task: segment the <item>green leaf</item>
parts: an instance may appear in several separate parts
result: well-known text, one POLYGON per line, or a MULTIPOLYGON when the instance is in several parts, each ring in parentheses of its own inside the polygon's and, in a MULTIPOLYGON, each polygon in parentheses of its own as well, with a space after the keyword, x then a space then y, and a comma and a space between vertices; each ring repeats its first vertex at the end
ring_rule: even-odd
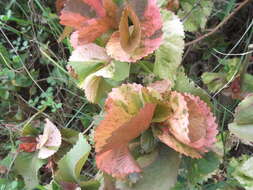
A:
POLYGON ((247 190, 252 190, 253 188, 253 157, 248 158, 250 157, 244 155, 243 157, 237 158, 238 159, 233 158, 230 163, 230 167, 231 167, 235 170, 232 172, 232 176, 247 190))
POLYGON ((200 29, 202 30, 205 29, 206 24, 207 20, 210 15, 212 11, 213 5, 213 1, 211 0, 180 0, 180 5, 181 9, 178 12, 178 14, 181 19, 185 19, 184 25, 185 31, 194 32, 200 29))
POLYGON ((103 68, 104 63, 100 62, 90 61, 92 62, 78 62, 72 61, 68 63, 74 70, 74 71, 77 76, 77 82, 79 87, 81 87, 85 78, 91 74, 95 72, 101 68, 102 66, 103 68))
POLYGON ((253 95, 250 95, 240 102, 241 103, 237 106, 234 117, 234 122, 229 124, 228 127, 230 132, 232 133, 242 140, 244 143, 249 144, 253 141, 253 95))
POLYGON ((168 4, 169 0, 157 0, 157 3, 158 7, 161 7, 159 8, 164 7, 168 4))
POLYGON ((130 64, 126 62, 122 62, 113 60, 111 63, 112 67, 114 68, 113 75, 111 78, 113 80, 118 81, 122 81, 128 77, 129 76, 130 68, 130 64))
POLYGON ((183 25, 177 16, 173 13, 169 11, 164 10, 161 12, 163 17, 164 22, 163 27, 164 38, 164 42, 159 48, 156 52, 156 56, 154 68, 154 73, 163 79, 168 79, 172 81, 173 82, 176 78, 176 73, 179 66, 182 60, 182 56, 184 48, 184 34, 183 25))
POLYGON ((185 93, 189 93, 195 96, 199 96, 201 100, 205 101, 210 107, 212 106, 208 93, 206 92, 201 88, 196 86, 192 80, 187 77, 183 71, 179 71, 181 72, 178 72, 177 79, 175 82, 175 85, 173 89, 179 92, 185 93))
POLYGON ((38 173, 38 171, 42 166, 46 162, 43 160, 38 158, 38 154, 36 153, 29 153, 21 152, 23 153, 19 153, 14 163, 14 167, 18 174, 19 174, 24 178, 25 184, 27 189, 31 189, 35 187, 35 186, 39 184, 38 173))
POLYGON ((229 131, 235 135, 239 138, 244 141, 244 143, 248 144, 248 143, 253 141, 253 124, 249 125, 239 125, 235 123, 232 123, 228 125, 229 131))
POLYGON ((149 153, 153 151, 156 145, 156 141, 154 137, 151 129, 144 131, 141 136, 141 146, 142 150, 146 153, 149 153))
POLYGON ((31 124, 27 124, 23 127, 22 132, 22 134, 20 135, 25 136, 37 136, 39 133, 38 129, 37 129, 33 127, 32 126, 31 124))
POLYGON ((58 169, 55 176, 57 182, 58 181, 64 181, 68 182, 79 183, 80 181, 80 174, 81 170, 87 159, 90 152, 91 148, 87 141, 85 137, 80 133, 79 138, 77 142, 73 147, 58 163, 58 169))
POLYGON ((222 88, 227 83, 226 79, 226 75, 223 73, 218 73, 206 72, 204 73, 203 73, 201 77, 203 81, 204 84, 207 85, 208 90, 211 92, 216 92, 222 88))
POLYGON ((78 135, 79 135, 78 131, 72 130, 74 129, 66 128, 62 128, 60 131, 63 140, 68 142, 72 144, 76 144, 76 142, 78 139, 78 135))
POLYGON ((124 182, 117 181, 117 186, 118 186, 120 190, 152 190, 168 190, 173 187, 175 183, 177 178, 180 161, 180 157, 178 153, 171 149, 165 146, 161 146, 159 151, 159 155, 155 161, 149 166, 143 169, 143 178, 140 179, 137 183, 132 185, 132 187, 131 187, 126 183, 122 183, 124 182))
POLYGON ((248 93, 252 93, 253 91, 253 76, 249 74, 244 74, 243 79, 241 86, 241 90, 244 92, 248 93))
POLYGON ((213 173, 218 170, 220 162, 220 157, 219 159, 218 155, 213 152, 207 152, 204 157, 200 159, 192 159, 188 157, 184 157, 183 161, 183 165, 187 170, 187 174, 186 174, 188 184, 189 182, 193 185, 196 185, 197 183, 201 183, 205 181, 212 176, 213 173))
POLYGON ((240 103, 237 107, 236 109, 234 121, 235 122, 240 125, 245 125, 252 124, 253 126, 253 95, 249 95, 242 101, 240 103))

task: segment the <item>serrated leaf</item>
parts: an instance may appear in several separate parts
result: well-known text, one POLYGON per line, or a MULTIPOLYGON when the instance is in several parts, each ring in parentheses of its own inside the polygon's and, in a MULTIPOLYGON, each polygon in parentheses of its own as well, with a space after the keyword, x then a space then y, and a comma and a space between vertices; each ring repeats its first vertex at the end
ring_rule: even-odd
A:
POLYGON ((187 170, 187 174, 186 176, 188 180, 186 180, 192 184, 192 185, 196 185, 197 183, 201 183, 211 177, 211 176, 218 168, 221 160, 220 159, 217 154, 214 153, 214 152, 210 152, 206 154, 205 154, 203 158, 199 159, 191 159, 187 157, 184 158, 183 163, 183 168, 184 166, 187 170))
POLYGON ((163 42, 156 52, 156 56, 154 68, 154 73, 163 79, 168 79, 173 82, 176 78, 176 73, 179 66, 182 60, 182 58, 184 47, 184 31, 182 22, 179 19, 175 14, 169 11, 163 10, 162 12, 163 22, 164 20, 163 29, 163 42))
POLYGON ((80 174, 81 170, 87 159, 90 152, 91 148, 87 141, 85 137, 84 137, 80 132, 79 137, 77 142, 73 147, 58 163, 58 169, 55 175, 57 181, 62 181, 78 183, 80 182, 80 174))
POLYGON ((69 72, 77 81, 78 86, 85 91, 86 96, 89 101, 93 103, 99 103, 101 99, 106 97, 107 93, 110 91, 113 86, 107 79, 111 80, 115 82, 118 82, 123 80, 129 76, 130 66, 128 63, 111 60, 109 58, 106 54, 105 49, 94 44, 88 44, 81 46, 77 47, 72 53, 68 67, 69 72))
POLYGON ((199 96, 201 100, 202 100, 207 103, 211 108, 212 106, 212 102, 211 104, 210 98, 207 92, 206 92, 201 88, 196 86, 192 80, 187 77, 183 71, 179 71, 177 77, 176 82, 175 80, 175 85, 173 89, 179 92, 185 93, 189 93, 195 96, 199 96))
POLYGON ((162 26, 162 22, 160 13, 155 0, 144 0, 139 1, 131 0, 126 2, 124 6, 119 8, 123 10, 120 17, 119 30, 113 33, 109 41, 106 46, 107 52, 110 56, 119 61, 134 62, 154 52, 160 45, 162 41, 162 34, 161 30, 162 26), (129 25, 128 19, 130 19, 133 25, 129 25))
POLYGON ((60 22, 61 24, 75 28, 77 30, 72 34, 72 38, 77 38, 71 42, 74 47, 77 46, 92 42, 97 38, 110 29, 114 27, 115 22, 115 18, 111 15, 107 14, 113 10, 106 8, 101 1, 97 0, 88 0, 84 1, 76 0, 71 1, 67 1, 62 11, 61 10, 60 22))
POLYGON ((181 8, 178 12, 179 17, 182 19, 186 19, 184 23, 185 31, 194 32, 200 29, 201 30, 203 30, 205 28, 207 20, 211 13, 213 6, 213 1, 211 0, 200 0, 202 1, 194 0, 180 0, 180 6, 181 8))
POLYGON ((122 181, 117 181, 117 187, 121 190, 145 190, 149 189, 156 190, 168 190, 173 187, 176 181, 180 162, 180 158, 179 154, 172 150, 166 147, 162 146, 161 146, 159 151, 159 155, 155 161, 149 166, 145 168, 144 167, 143 176, 137 183, 132 185, 131 187, 126 183, 120 182, 122 181))
POLYGON ((42 167, 42 165, 46 163, 44 160, 38 158, 38 154, 36 153, 28 153, 22 152, 24 153, 19 153, 14 163, 14 167, 20 175, 24 178, 25 184, 27 189, 32 189, 37 185, 39 184, 38 174, 38 170, 42 167))
POLYGON ((137 137, 148 128, 152 118, 155 108, 156 104, 152 103, 147 103, 143 102, 142 90, 145 88, 140 85, 134 84, 126 84, 116 88, 114 88, 107 98, 105 107, 106 114, 104 120, 102 120, 98 126, 95 131, 95 141, 96 157, 97 167, 103 171, 115 177, 123 178, 130 174, 135 172, 137 173, 141 171, 140 167, 138 165, 132 156, 129 150, 128 145, 129 142, 137 137))

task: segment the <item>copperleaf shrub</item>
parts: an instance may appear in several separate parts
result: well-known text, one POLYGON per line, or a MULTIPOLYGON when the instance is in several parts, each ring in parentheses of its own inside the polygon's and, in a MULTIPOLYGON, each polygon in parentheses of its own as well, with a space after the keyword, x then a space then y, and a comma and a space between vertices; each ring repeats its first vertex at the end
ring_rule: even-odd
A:
POLYGON ((108 55, 117 60, 122 61, 134 62, 151 53, 158 48, 161 43, 162 32, 161 31, 162 23, 159 10, 154 0, 136 1, 133 0, 129 1, 123 1, 115 2, 112 0, 101 1, 97 0, 93 1, 86 1, 77 0, 73 1, 67 1, 61 13, 60 20, 63 25, 72 27, 76 30, 71 36, 71 42, 74 48, 78 47, 78 46, 92 42, 102 35, 107 33, 110 29, 115 31, 111 35, 107 43, 106 48, 108 55), (132 23, 133 24, 129 25, 129 18, 132 23))
MULTIPOLYGON (((114 88, 109 94, 105 104, 105 117, 95 130, 95 139, 96 159, 97 167, 101 170, 109 174, 118 179, 125 179, 133 173, 139 173, 153 164, 160 159, 161 149, 169 149, 169 146, 176 151, 192 158, 201 158, 204 153, 208 151, 215 141, 215 137, 217 133, 217 126, 215 119, 206 103, 195 96, 189 94, 172 91, 170 86, 171 82, 162 81, 158 81, 147 87, 135 84, 124 84, 118 88, 114 88), (143 138, 136 138, 141 135, 150 128, 152 129, 151 134, 151 139, 158 141, 158 143, 149 150, 149 154, 141 153, 143 138), (157 158, 149 157, 154 151, 158 151, 157 158), (159 141, 167 145, 168 147, 164 146, 160 147, 159 141), (147 156, 147 160, 142 158, 147 156)), ((136 187, 144 188, 137 182, 136 187)))
MULTIPOLYGON (((189 159, 201 158, 211 150, 218 132, 216 123, 210 107, 211 103, 207 94, 188 79, 183 70, 180 66, 184 49, 184 27, 179 17, 167 9, 178 2, 147 0, 114 1, 110 0, 73 0, 71 1, 57 1, 57 7, 62 9, 60 13, 60 24, 73 28, 73 32, 70 37, 70 42, 74 49, 71 54, 67 68, 70 74, 75 80, 78 87, 84 90, 86 97, 90 102, 102 104, 104 108, 103 112, 104 116, 95 128, 94 135, 97 168, 104 172, 101 189, 165 189, 172 188, 176 182, 182 156, 189 156, 189 159), (147 70, 151 69, 157 78, 155 82, 144 85, 133 83, 121 84, 130 77, 132 64, 144 64, 149 64, 147 70), (165 3, 167 8, 162 8, 165 3)), ((56 179, 69 174, 60 160, 58 174, 56 179)), ((75 177, 70 182, 80 185, 80 181, 75 177)), ((194 28, 204 27, 205 20, 194 28)), ((184 1, 180 2, 181 8, 184 9, 184 1)), ((75 160, 68 153, 64 156, 75 160)))

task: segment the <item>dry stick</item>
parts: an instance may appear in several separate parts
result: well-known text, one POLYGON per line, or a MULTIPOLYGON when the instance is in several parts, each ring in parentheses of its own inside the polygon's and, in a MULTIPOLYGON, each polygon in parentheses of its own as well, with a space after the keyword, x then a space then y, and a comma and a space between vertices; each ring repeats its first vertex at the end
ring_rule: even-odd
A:
POLYGON ((185 47, 186 45, 186 47, 194 44, 208 37, 216 32, 231 18, 243 7, 252 0, 246 0, 244 1, 230 14, 221 22, 214 28, 213 29, 212 28, 210 32, 205 34, 194 40, 187 43, 186 43, 185 47))

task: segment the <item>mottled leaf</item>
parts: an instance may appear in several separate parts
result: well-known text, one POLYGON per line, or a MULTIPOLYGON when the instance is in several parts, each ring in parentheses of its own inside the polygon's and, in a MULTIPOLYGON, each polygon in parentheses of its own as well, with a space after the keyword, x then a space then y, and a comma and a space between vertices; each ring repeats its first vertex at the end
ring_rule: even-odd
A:
POLYGON ((151 53, 159 47, 162 41, 162 33, 161 29, 162 27, 162 23, 160 13, 155 0, 149 0, 145 1, 131 1, 125 6, 121 17, 121 21, 119 27, 119 31, 114 32, 106 46, 107 52, 110 56, 117 60, 122 61, 131 62, 135 62, 151 53), (133 24, 133 26, 129 26, 128 17, 129 17, 133 24))
POLYGON ((211 13, 213 6, 213 1, 209 0, 200 0, 202 1, 196 0, 180 0, 180 5, 181 9, 178 12, 178 14, 181 19, 185 19, 184 26, 185 30, 190 32, 194 32, 200 29, 201 30, 205 29, 206 24, 207 20, 211 13))
POLYGON ((72 38, 76 38, 75 40, 71 40, 73 46, 76 47, 80 45, 84 45, 84 44, 92 42, 98 37, 107 31, 114 26, 115 22, 114 18, 108 16, 101 0, 72 0, 66 2, 64 8, 61 12, 60 21, 61 24, 75 28, 76 30, 74 33, 72 38))
POLYGON ((184 31, 182 22, 179 19, 176 15, 169 11, 163 10, 162 12, 163 22, 164 20, 163 29, 163 42, 162 44, 156 52, 156 58, 154 68, 154 73, 163 79, 169 79, 173 83, 176 78, 177 70, 180 64, 181 64, 184 47, 184 31))
POLYGON ((156 104, 147 103, 142 106, 141 97, 141 91, 142 87, 137 85, 123 85, 120 87, 114 90, 110 93, 105 106, 106 110, 106 114, 104 118, 96 129, 95 134, 95 146, 97 154, 96 160, 98 168, 116 177, 122 178, 131 173, 136 172, 140 172, 140 168, 132 157, 128 149, 128 143, 137 137, 148 128, 152 118, 155 108, 156 104))

